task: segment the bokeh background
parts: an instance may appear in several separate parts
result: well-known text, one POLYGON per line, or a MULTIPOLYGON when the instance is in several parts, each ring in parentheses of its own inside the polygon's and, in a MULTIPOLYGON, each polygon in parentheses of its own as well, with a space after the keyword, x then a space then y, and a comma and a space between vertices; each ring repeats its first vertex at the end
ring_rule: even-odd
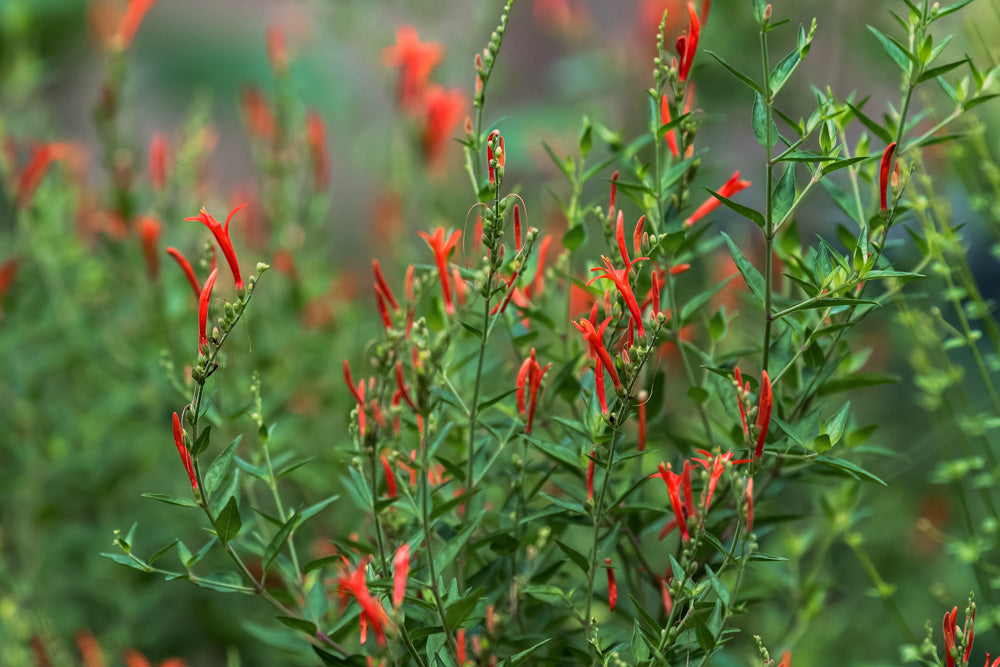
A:
MULTIPOLYGON (((164 255, 157 275, 150 274, 136 233, 115 234, 100 210, 110 179, 93 117, 108 70, 108 41, 126 3, 113 0, 0 0, 0 138, 6 142, 2 177, 11 184, 35 144, 54 141, 71 143, 79 159, 56 165, 35 194, 41 214, 28 220, 6 205, 0 223, 0 261, 15 257, 19 268, 0 305, 0 665, 34 665, 42 646, 53 664, 81 664, 79 640, 92 632, 108 664, 119 664, 126 648, 138 648, 155 663, 176 655, 193 665, 311 664, 276 628, 264 603, 139 574, 98 555, 111 549, 114 531, 138 522, 137 547, 146 554, 179 536, 197 545, 199 536, 183 513, 140 497, 142 492, 184 493, 185 480, 169 435, 170 413, 183 402, 171 383, 194 352, 194 320, 184 279, 164 255)), ((441 43, 446 51, 432 78, 472 100, 473 54, 482 49, 502 8, 498 2, 421 1, 161 0, 148 11, 131 47, 120 102, 120 133, 136 180, 138 213, 154 205, 145 164, 151 137, 158 132, 195 153, 161 211, 162 242, 199 257, 200 228, 183 220, 205 205, 220 218, 234 203, 250 202, 245 220, 233 220, 241 258, 272 263, 243 331, 237 332, 223 383, 224 409, 237 416, 246 406, 250 370, 261 370, 268 420, 278 422, 277 445, 314 457, 290 492, 303 502, 328 495, 342 463, 331 446, 342 440, 350 403, 340 375, 341 361, 356 357, 378 327, 367 284, 370 257, 379 256, 392 283, 420 252, 414 232, 434 226, 466 227, 472 201, 457 142, 431 163, 423 158, 419 123, 398 108, 396 72, 383 61, 400 25, 414 25, 423 41, 441 43), (312 109, 324 124, 331 178, 295 210, 269 210, 246 98, 252 88, 268 99, 286 99, 295 125, 312 109), (268 29, 283 33, 291 63, 279 88, 265 46, 268 29)), ((562 155, 574 151, 582 114, 630 138, 645 128, 656 22, 664 5, 680 18, 682 3, 647 0, 517 0, 489 91, 486 122, 502 124, 508 148, 507 183, 518 183, 532 224, 557 231, 562 223, 549 193, 566 191, 541 142, 562 155)), ((932 483, 947 432, 934 427, 916 397, 906 356, 909 340, 887 312, 868 323, 860 338, 872 350, 868 369, 898 374, 901 383, 864 390, 853 404, 861 422, 881 425, 874 439, 886 451, 868 466, 890 484, 861 491, 864 520, 856 525, 916 634, 977 587, 957 548, 947 548, 954 515, 946 486, 932 483)), ((898 665, 900 638, 851 550, 833 545, 811 597, 752 607, 740 627, 795 647, 796 664, 898 665)), ((782 110, 795 117, 811 111, 810 83, 844 97, 857 90, 874 110, 899 97, 899 75, 865 25, 894 29, 888 9, 905 12, 903 2, 775 2, 775 16, 820 24, 813 50, 787 91, 782 110)), ((706 184, 720 183, 737 169, 749 180, 761 180, 761 153, 749 129, 751 97, 702 52, 698 56, 696 106, 705 113, 699 144, 710 147, 719 173, 701 173, 706 184)), ((758 57, 748 2, 714 0, 701 45, 750 71, 758 57)), ((930 154, 973 247, 981 284, 993 285, 995 261, 980 238, 982 212, 970 204, 977 174, 945 169, 945 148, 930 154)), ((996 62, 997 4, 980 0, 948 22, 955 58, 966 52, 987 68, 996 62)), ((798 576, 801 536, 824 526, 799 525, 770 533, 771 551, 793 558, 774 577, 798 576)), ((836 210, 820 197, 800 222, 803 236, 830 229, 836 210)), ((827 489, 790 493, 788 512, 810 514, 841 479, 827 489)), ((352 517, 332 512, 316 532, 350 532, 352 517)), ((741 222, 722 214, 720 224, 753 244, 741 222)), ((996 117, 984 112, 986 146, 996 146, 996 117)), ((732 651, 713 664, 748 664, 750 652, 732 651)), ((794 32, 776 32, 775 41, 790 48, 794 32)), ((983 630, 983 641, 1000 648, 1000 635, 983 630)), ((602 198, 606 180, 598 180, 589 196, 602 198)), ((970 558, 996 558, 996 552, 972 550, 970 558)), ((250 426, 236 418, 232 433, 250 426)))

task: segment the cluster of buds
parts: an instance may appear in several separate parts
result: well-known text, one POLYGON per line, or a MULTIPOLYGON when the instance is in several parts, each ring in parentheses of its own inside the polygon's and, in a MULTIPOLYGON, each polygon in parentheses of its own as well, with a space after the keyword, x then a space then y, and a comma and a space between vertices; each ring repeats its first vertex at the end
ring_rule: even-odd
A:
POLYGON ((758 406, 753 408, 750 404, 750 388, 749 381, 745 383, 737 366, 734 370, 734 383, 737 391, 738 403, 745 440, 748 444, 752 443, 752 438, 756 438, 754 449, 754 460, 759 460, 762 454, 769 426, 773 402, 772 388, 767 372, 762 372, 758 406), (752 429, 748 421, 756 415, 756 419, 752 429))
POLYGON ((498 130, 493 130, 487 140, 487 151, 489 183, 490 189, 494 192, 498 192, 503 179, 505 162, 504 139, 498 130))
POLYGON ((474 100, 474 107, 482 108, 484 101, 485 88, 487 84, 499 51, 505 31, 512 2, 509 2, 501 16, 499 26, 492 32, 489 42, 481 54, 476 54, 474 61, 476 76, 474 100))

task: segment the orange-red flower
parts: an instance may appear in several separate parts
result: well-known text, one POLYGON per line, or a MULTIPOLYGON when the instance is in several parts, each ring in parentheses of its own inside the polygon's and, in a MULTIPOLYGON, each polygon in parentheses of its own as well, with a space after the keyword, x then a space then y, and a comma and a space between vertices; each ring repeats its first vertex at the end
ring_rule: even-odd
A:
POLYGON ((205 283, 200 293, 199 300, 199 352, 203 351, 208 342, 207 333, 207 317, 211 295, 217 277, 218 269, 214 269, 210 274, 205 283))
MULTIPOLYGON (((679 158, 679 150, 674 130, 672 129, 665 134, 665 140, 675 160, 679 158)), ((671 121, 671 116, 667 96, 663 93, 660 103, 661 125, 665 125, 671 121)))
POLYGON ((139 231, 142 250, 147 267, 147 274, 151 280, 157 280, 159 269, 159 256, 157 250, 157 243, 159 239, 161 227, 160 222, 156 219, 150 216, 143 216, 139 225, 139 231))
POLYGON ((464 116, 466 103, 464 94, 458 89, 445 89, 440 86, 433 86, 427 90, 423 96, 423 110, 422 149, 427 164, 435 168, 441 165, 444 154, 455 128, 464 116))
POLYGON ((183 440, 183 432, 178 414, 174 411, 172 420, 174 440, 190 482, 193 491, 198 492, 198 484, 190 452, 183 440))
POLYGON ((348 569, 345 575, 338 578, 339 594, 342 606, 346 606, 348 596, 353 596, 361 608, 361 620, 362 634, 361 643, 365 643, 365 638, 367 626, 371 625, 375 633, 377 642, 381 646, 386 645, 386 638, 385 629, 388 623, 388 617, 382 605, 375 600, 368 591, 365 573, 366 566, 371 557, 370 555, 361 560, 354 572, 348 569))
POLYGON ((758 436, 755 451, 754 458, 757 459, 761 458, 763 448, 768 430, 772 408, 773 400, 771 384, 766 371, 762 371, 761 390, 756 425, 758 432, 758 436))
POLYGON ((129 5, 118 27, 112 43, 114 46, 123 50, 129 48, 140 25, 145 15, 151 7, 155 4, 156 0, 130 0, 129 5))
POLYGON ((583 318, 578 322, 571 322, 581 333, 584 340, 589 344, 591 357, 597 360, 595 371, 595 377, 596 389, 602 412, 607 414, 608 410, 604 390, 603 373, 606 369, 613 381, 616 391, 622 390, 622 384, 616 370, 612 359, 603 342, 603 333, 612 317, 608 317, 596 328, 590 320, 583 318))
POLYGON ((518 410, 522 417, 527 413, 526 435, 531 433, 538 395, 542 379, 547 370, 551 367, 551 363, 542 368, 536 359, 535 348, 531 348, 530 356, 525 359, 518 372, 516 386, 517 386, 516 395, 518 410), (525 394, 526 390, 531 395, 526 407, 525 394))
MULTIPOLYGON (((716 209, 722 203, 716 197, 710 196, 707 200, 698 207, 685 221, 685 227, 689 227, 716 209)), ((740 172, 736 171, 726 183, 719 189, 718 194, 724 197, 728 198, 751 185, 751 181, 739 180, 740 172)))
POLYGON ((397 550, 394 556, 393 561, 394 572, 393 579, 393 594, 392 599, 394 607, 398 607, 403 601, 405 597, 406 586, 409 568, 410 546, 408 543, 403 543, 397 550))
POLYGON ((167 173, 170 161, 169 154, 169 145, 165 133, 157 132, 152 137, 150 141, 149 154, 149 172, 151 185, 155 191, 161 192, 166 188, 167 173))
POLYGON ((614 571, 610 558, 605 558, 605 564, 607 571, 608 584, 609 606, 611 611, 614 611, 617 599, 617 588, 614 571))
POLYGON ((172 247, 166 247, 165 252, 174 258, 188 280, 194 292, 196 300, 200 297, 201 290, 191 264, 189 262, 180 251, 172 247))
POLYGON ((448 257, 460 238, 462 232, 458 230, 454 231, 446 240, 444 227, 437 227, 432 235, 420 230, 417 234, 426 241, 434 254, 439 277, 441 282, 446 312, 450 314, 454 312, 454 306, 449 285, 449 280, 447 264, 448 257))
POLYGON ((689 16, 690 26, 689 34, 679 37, 676 44, 678 53, 679 63, 678 67, 679 73, 679 79, 683 82, 687 80, 692 63, 695 56, 700 36, 700 21, 692 3, 688 3, 687 7, 689 16))
POLYGON ((243 204, 233 209, 229 214, 223 227, 216 219, 203 208, 197 216, 186 218, 185 221, 197 221, 207 226, 214 236, 228 263, 232 272, 236 288, 240 292, 244 287, 237 259, 230 236, 229 229, 230 222, 234 214, 248 205, 243 204))
POLYGON ((652 477, 660 477, 666 484, 670 501, 675 519, 666 525, 660 535, 661 539, 675 526, 680 528, 682 540, 686 542, 690 537, 686 518, 694 514, 690 481, 690 461, 685 461, 681 476, 673 472, 670 465, 661 463, 658 467, 658 472, 653 474, 652 477))
POLYGON ((326 135, 323 121, 318 112, 312 110, 306 114, 306 138, 312 164, 314 186, 317 191, 324 190, 329 183, 330 175, 330 161, 326 143, 326 135))
POLYGON ((886 148, 881 158, 879 183, 880 191, 880 209, 882 213, 886 213, 888 206, 888 195, 889 177, 891 169, 893 155, 897 146, 896 142, 892 142, 886 148))
POLYGON ((442 45, 435 42, 421 43, 415 28, 409 25, 403 25, 396 29, 396 45, 383 48, 382 55, 384 65, 400 68, 399 85, 399 101, 402 108, 413 110, 418 109, 429 79, 430 74, 443 57, 444 49, 442 45))
POLYGON ((397 485, 394 473, 388 460, 386 455, 382 454, 380 458, 386 480, 388 494, 390 498, 395 498, 397 495, 397 485))

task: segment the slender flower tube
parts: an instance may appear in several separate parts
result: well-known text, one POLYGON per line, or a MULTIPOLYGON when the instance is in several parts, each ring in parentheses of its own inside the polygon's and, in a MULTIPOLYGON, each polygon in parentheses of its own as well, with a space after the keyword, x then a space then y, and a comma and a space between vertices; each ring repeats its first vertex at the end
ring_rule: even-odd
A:
MULTIPOLYGON (((672 121, 667 97, 664 93, 661 97, 660 106, 661 126, 667 124, 672 121)), ((674 130, 672 129, 665 134, 665 140, 672 155, 675 160, 679 158, 679 150, 674 130)))
MULTIPOLYGON (((628 309, 637 326, 640 337, 645 337, 645 331, 642 321, 641 311, 628 279, 628 273, 630 266, 620 270, 615 269, 610 258, 602 255, 603 269, 599 267, 590 269, 596 272, 604 271, 586 283, 588 286, 599 279, 610 279, 613 283, 623 298, 628 309)), ((636 258, 636 261, 648 258, 636 258)))
POLYGON ((641 390, 637 396, 638 406, 638 425, 637 448, 640 452, 645 450, 646 440, 646 405, 649 399, 649 393, 645 390, 641 390))
POLYGON ((456 633, 457 655, 457 660, 460 667, 465 667, 467 660, 466 633, 465 628, 459 628, 456 633))
POLYGON ((879 183, 880 191, 880 210, 883 214, 887 212, 888 204, 888 195, 889 177, 891 170, 893 156, 897 146, 897 142, 892 142, 886 148, 881 158, 879 183))
POLYGON ((189 262, 180 251, 172 247, 165 248, 166 253, 173 257, 187 278, 194 292, 196 300, 200 297, 201 290, 191 264, 189 262))
POLYGON ((617 190, 617 183, 619 176, 619 171, 616 170, 612 175, 611 179, 608 210, 608 218, 612 217, 615 213, 616 208, 617 190))
MULTIPOLYGON (((716 209, 721 204, 720 200, 711 195, 707 200, 698 207, 685 221, 684 226, 689 227, 716 209)), ((751 181, 739 180, 740 172, 736 171, 726 183, 719 189, 718 194, 724 197, 728 198, 751 185, 751 181)))
POLYGON ((388 460, 386 455, 382 454, 380 458, 386 480, 388 494, 390 498, 395 498, 397 495, 397 484, 394 473, 388 460))
POLYGON ((602 339, 603 333, 611 319, 609 316, 596 330, 591 320, 584 319, 572 323, 581 333, 585 341, 589 344, 591 355, 598 360, 598 367, 595 372, 600 374, 602 366, 607 370, 613 381, 616 391, 622 390, 622 385, 610 355, 605 347, 602 339))
POLYGON ((411 397, 404 378, 402 361, 397 361, 395 368, 395 377, 397 388, 404 402, 416 413, 418 412, 417 408, 411 397))
MULTIPOLYGON (((658 472, 651 475, 654 477, 660 477, 666 484, 673 512, 675 517, 676 525, 680 528, 682 541, 687 542, 690 538, 685 515, 685 505, 682 499, 682 476, 673 472, 670 465, 661 463, 658 467, 658 472)), ((661 532, 661 538, 666 534, 661 532)))
POLYGON ((550 367, 551 363, 542 368, 537 361, 535 349, 533 347, 529 356, 525 359, 520 368, 517 377, 517 387, 516 394, 518 409, 522 417, 527 413, 527 422, 524 434, 531 434, 538 395, 542 379, 550 367), (526 406, 525 398, 526 389, 530 396, 526 406))
POLYGON ((197 494, 199 488, 190 452, 184 443, 183 438, 183 432, 178 414, 174 411, 172 420, 173 424, 173 432, 174 440, 190 482, 193 491, 197 494))
POLYGON ((445 240, 445 231, 443 227, 437 227, 432 235, 420 230, 417 234, 426 241, 434 254, 439 277, 441 282, 446 312, 450 314, 454 312, 454 306, 449 285, 447 264, 448 256, 457 243, 461 235, 461 231, 456 230, 445 240))
POLYGON ((746 413, 743 398, 743 382, 741 373, 738 367, 734 367, 734 380, 737 392, 738 404, 743 429, 745 437, 749 437, 749 431, 746 419, 746 413))
POLYGON ((149 152, 149 167, 150 181, 153 188, 156 192, 162 192, 166 187, 168 164, 168 157, 169 147, 167 138, 164 133, 158 132, 151 137, 149 152))
POLYGON ((159 239, 161 227, 160 222, 156 219, 150 216, 143 216, 139 224, 139 232, 143 254, 146 264, 148 277, 154 281, 158 278, 159 268, 159 256, 157 252, 157 244, 159 239))
POLYGON ((328 186, 330 177, 330 160, 326 142, 326 135, 325 128, 322 118, 316 110, 310 110, 306 116, 306 125, 307 143, 312 164, 314 188, 318 191, 322 191, 328 186))
POLYGON ((679 75, 679 81, 686 82, 696 53, 700 34, 700 21, 692 3, 688 3, 688 9, 690 25, 689 34, 678 39, 679 75))
POLYGON ((398 608, 402 603, 405 597, 407 579, 409 569, 410 547, 409 543, 405 543, 397 549, 393 559, 394 574, 393 577, 393 595, 392 600, 394 608, 398 608))
POLYGON ((218 273, 218 269, 214 269, 209 276, 199 296, 199 351, 204 353, 204 349, 208 342, 207 333, 207 317, 211 295, 218 273))
MULTIPOLYGON (((385 628, 388 623, 388 619, 384 609, 369 593, 365 575, 365 571, 370 555, 360 562, 358 566, 353 572, 349 570, 346 574, 338 578, 339 594, 343 607, 349 595, 355 597, 361 608, 362 638, 366 633, 366 626, 370 623, 375 633, 377 642, 381 647, 386 644, 385 628)), ((360 643, 365 643, 363 638, 360 643)))
POLYGON ((761 392, 756 425, 758 433, 754 457, 756 460, 761 457, 769 425, 773 400, 771 384, 766 371, 762 371, 761 392))
POLYGON ((237 291, 241 292, 245 287, 241 276, 237 258, 232 243, 229 232, 230 221, 235 213, 247 206, 247 204, 243 204, 233 209, 229 214, 223 227, 219 222, 202 207, 198 216, 186 218, 185 221, 197 221, 207 226, 212 233, 227 260, 233 275, 237 291))
POLYGON ((951 612, 944 613, 943 628, 945 643, 945 657, 947 667, 955 667, 955 654, 957 653, 956 642, 956 625, 957 605, 951 612))
POLYGON ((513 216, 513 231, 516 251, 520 252, 522 248, 522 235, 521 218, 519 205, 515 205, 513 216))
POLYGON ((617 599, 617 588, 614 571, 610 558, 606 558, 605 563, 607 571, 609 604, 610 611, 614 611, 617 599))
POLYGON ((118 26, 117 32, 113 38, 112 45, 117 48, 124 50, 129 48, 140 25, 144 16, 151 7, 155 4, 156 0, 130 0, 129 5, 121 21, 118 26))

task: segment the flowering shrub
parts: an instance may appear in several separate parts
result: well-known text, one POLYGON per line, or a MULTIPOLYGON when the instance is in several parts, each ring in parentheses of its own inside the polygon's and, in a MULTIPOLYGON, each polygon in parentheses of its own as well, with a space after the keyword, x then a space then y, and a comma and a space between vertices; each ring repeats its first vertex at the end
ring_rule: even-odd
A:
MULTIPOLYGON (((149 432, 165 444, 168 420, 179 463, 148 498, 164 504, 141 509, 147 517, 175 508, 184 534, 150 550, 138 526, 117 532, 107 558, 136 570, 262 601, 276 622, 243 627, 306 664, 703 664, 750 655, 768 665, 810 660, 807 626, 820 622, 836 548, 847 547, 898 625, 903 659, 951 666, 973 662, 975 603, 958 629, 955 608, 944 616, 942 639, 915 636, 911 618, 861 537, 862 499, 887 487, 878 459, 904 449, 875 432, 855 397, 894 378, 869 369, 862 328, 886 310, 915 331, 911 357, 923 403, 943 430, 959 422, 963 456, 936 473, 962 498, 968 537, 947 539, 970 567, 978 594, 993 601, 993 570, 978 558, 995 546, 992 504, 990 432, 1000 403, 993 387, 1000 337, 924 155, 958 138, 955 129, 994 96, 996 69, 982 71, 968 58, 949 59, 938 23, 964 7, 908 1, 892 27, 870 27, 872 38, 900 74, 900 98, 880 109, 865 93, 813 88, 806 112, 794 81, 819 34, 816 21, 794 27, 764 0, 748 3, 760 62, 753 67, 725 49, 706 50, 703 32, 724 13, 708 2, 644 3, 640 13, 655 25, 655 56, 636 137, 584 115, 573 150, 542 144, 556 174, 551 219, 536 213, 538 182, 515 180, 531 159, 496 94, 518 6, 508 0, 482 52, 472 58, 472 95, 433 82, 446 50, 405 24, 380 54, 398 81, 395 98, 416 158, 405 158, 409 194, 386 197, 367 289, 355 300, 350 282, 316 290, 306 241, 329 215, 342 223, 326 192, 335 168, 322 115, 297 101, 290 83, 294 66, 282 31, 269 31, 266 48, 276 96, 246 86, 241 109, 260 182, 237 196, 224 222, 196 204, 213 133, 195 120, 175 146, 160 132, 149 142, 148 182, 140 186, 120 115, 130 49, 151 2, 132 1, 107 45, 107 75, 95 113, 110 187, 81 230, 135 251, 151 284, 163 280, 163 293, 142 310, 170 337, 162 374, 175 397, 149 432), (711 70, 730 78, 732 105, 750 100, 740 122, 754 139, 754 171, 733 169, 726 153, 701 141, 704 125, 718 112, 695 86, 711 70), (962 379, 947 351, 962 349, 987 390, 987 409, 951 393, 962 379), (205 241, 198 255, 162 245, 171 218, 205 241), (344 359, 325 348, 335 317, 348 322, 344 359), (320 424, 289 436, 278 427, 277 415, 302 415, 320 424), (400 230, 392 210, 419 206, 420 230, 400 230), (435 210, 433 182, 466 219, 442 218, 435 210), (969 509, 965 474, 980 470, 981 508, 969 509), (952 306, 957 323, 919 304, 937 297, 952 306), (237 351, 242 322, 253 344, 237 351), (160 268, 161 251, 180 269, 160 268)), ((78 159, 72 146, 52 141, 6 163, 5 201, 26 223, 43 214, 46 171, 78 159)), ((574 3, 535 2, 535 20, 567 34, 574 29, 574 3)), ((0 298, 19 287, 20 257, 0 263, 0 298)), ((35 660, 45 660, 45 642, 35 636, 35 660)), ((149 664, 138 651, 126 654, 127 664, 149 664)), ((141 511, 119 506, 118 518, 141 511)))

